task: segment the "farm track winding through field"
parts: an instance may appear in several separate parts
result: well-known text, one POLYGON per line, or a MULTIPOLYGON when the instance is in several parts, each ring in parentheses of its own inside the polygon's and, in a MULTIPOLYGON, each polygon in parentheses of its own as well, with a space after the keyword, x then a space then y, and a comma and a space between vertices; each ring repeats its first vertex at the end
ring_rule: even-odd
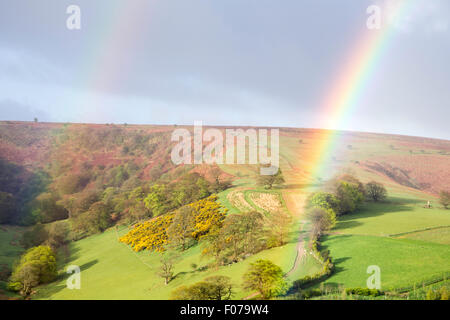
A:
MULTIPOLYGON (((299 193, 290 191, 284 191, 283 194, 284 201, 289 213, 295 218, 301 218, 305 202, 308 194, 304 192, 299 193)), ((296 248, 296 256, 292 268, 285 274, 285 278, 289 276, 297 270, 304 258, 306 254, 305 243, 305 231, 304 229, 306 221, 300 219, 300 226, 299 235, 296 248)), ((252 293, 252 294, 242 299, 244 300, 248 300, 253 298, 259 295, 259 293, 252 293)))
MULTIPOLYGON (((301 194, 290 192, 284 192, 283 194, 288 211, 295 217, 301 217, 301 213, 303 210, 305 202, 307 197, 306 193, 302 192, 301 194)), ((305 229, 304 231, 305 224, 305 220, 300 220, 300 227, 296 250, 296 256, 292 268, 287 272, 285 276, 287 277, 297 270, 300 264, 304 258, 306 253, 305 244, 305 229)))

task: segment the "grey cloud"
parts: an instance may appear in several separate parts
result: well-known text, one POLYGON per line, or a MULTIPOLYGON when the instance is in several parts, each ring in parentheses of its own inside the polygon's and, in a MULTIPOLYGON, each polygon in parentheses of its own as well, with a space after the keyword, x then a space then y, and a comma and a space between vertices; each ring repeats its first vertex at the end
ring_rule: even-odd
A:
POLYGON ((14 101, 8 100, 2 100, 0 103, 0 120, 14 120, 33 121, 35 117, 40 121, 51 121, 51 117, 44 111, 14 101))

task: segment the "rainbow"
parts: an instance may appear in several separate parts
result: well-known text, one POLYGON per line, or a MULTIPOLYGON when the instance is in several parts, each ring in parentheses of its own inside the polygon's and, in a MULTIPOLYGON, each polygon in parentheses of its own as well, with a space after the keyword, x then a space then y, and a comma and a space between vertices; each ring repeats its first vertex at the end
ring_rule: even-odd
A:
MULTIPOLYGON (((302 168, 305 173, 299 182, 312 186, 334 173, 330 165, 330 160, 337 150, 342 140, 341 136, 337 129, 344 127, 351 116, 371 79, 384 53, 388 48, 395 33, 394 25, 389 25, 379 30, 369 30, 364 27, 347 57, 338 70, 330 88, 326 89, 323 101, 320 102, 318 112, 323 115, 322 120, 317 123, 315 127, 329 129, 316 132, 320 134, 315 141, 315 145, 307 151, 303 150, 299 160, 302 168)), ((296 274, 302 249, 299 242, 294 251, 287 255, 280 256, 280 262, 293 266, 289 273, 296 274)), ((391 18, 396 19, 405 14, 413 0, 399 0, 391 18)), ((306 194, 301 194, 296 201, 300 204, 305 204, 306 194)))
MULTIPOLYGON (((394 25, 386 25, 378 30, 369 30, 364 27, 362 33, 357 37, 356 45, 352 48, 346 60, 338 71, 330 89, 327 89, 324 100, 319 104, 319 114, 323 115, 322 120, 315 126, 318 128, 335 129, 333 130, 326 130, 317 144, 313 148, 308 156, 306 171, 309 176, 309 181, 314 181, 318 179, 329 169, 327 165, 328 164, 340 141, 340 134, 336 130, 345 126, 351 116, 374 73, 378 64, 384 53, 388 48, 396 32, 394 25)), ((406 14, 413 0, 399 0, 392 14, 392 19, 397 19, 406 14)))
MULTIPOLYGON (((86 63, 80 73, 86 78, 81 81, 86 83, 91 92, 99 92, 114 91, 127 82, 127 76, 136 65, 138 61, 138 54, 140 51, 140 46, 143 42, 143 35, 146 31, 141 29, 143 23, 148 17, 152 1, 132 0, 134 1, 119 1, 115 4, 108 5, 108 12, 105 16, 105 20, 100 23, 96 23, 97 28, 90 32, 91 35, 89 39, 90 43, 88 47, 93 49, 87 51, 83 58, 86 63)), ((101 99, 96 99, 95 94, 88 94, 81 103, 89 107, 89 112, 83 116, 86 122, 95 122, 96 119, 100 119, 107 114, 113 112, 113 110, 106 110, 107 106, 101 104, 101 99)))

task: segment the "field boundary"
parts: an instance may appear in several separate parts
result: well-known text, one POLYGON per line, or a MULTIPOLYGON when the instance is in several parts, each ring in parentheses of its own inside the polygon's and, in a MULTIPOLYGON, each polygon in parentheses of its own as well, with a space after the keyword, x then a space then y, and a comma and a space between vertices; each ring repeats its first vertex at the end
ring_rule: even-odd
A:
POLYGON ((450 228, 450 225, 448 225, 444 226, 430 227, 427 228, 411 231, 395 234, 391 234, 387 235, 389 237, 393 237, 393 238, 405 235, 422 232, 434 230, 439 229, 450 228))

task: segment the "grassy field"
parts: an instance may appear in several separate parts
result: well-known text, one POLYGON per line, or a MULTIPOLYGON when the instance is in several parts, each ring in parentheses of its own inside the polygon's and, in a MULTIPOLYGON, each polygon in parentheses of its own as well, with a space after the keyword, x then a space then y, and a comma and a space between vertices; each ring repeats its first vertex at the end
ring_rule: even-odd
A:
POLYGON ((7 265, 11 267, 13 263, 17 258, 24 250, 20 245, 20 240, 23 234, 24 228, 15 226, 8 226, 0 225, 0 265, 7 265))
POLYGON ((367 203, 356 213, 340 217, 337 225, 334 230, 339 233, 346 234, 372 235, 385 236, 442 226, 450 226, 450 213, 448 210, 436 208, 429 209, 423 208, 424 201, 404 198, 389 198, 386 203, 367 203))
MULTIPOLYGON (((261 258, 276 261, 285 272, 292 266, 294 256, 286 258, 284 253, 294 250, 296 243, 289 243, 282 247, 270 249, 255 255, 241 262, 217 269, 208 269, 204 271, 199 271, 208 264, 208 259, 201 259, 201 248, 197 246, 187 250, 183 253, 175 267, 175 279, 166 286, 162 278, 157 276, 160 255, 156 253, 143 252, 135 253, 127 246, 117 241, 116 231, 111 230, 104 233, 76 242, 71 245, 72 256, 68 262, 61 266, 61 276, 57 281, 38 289, 35 299, 168 299, 172 290, 181 285, 188 285, 199 281, 211 275, 225 275, 231 277, 236 288, 235 298, 240 299, 252 294, 241 288, 242 276, 251 262, 261 258), (67 265, 78 265, 81 269, 81 290, 67 290, 65 283, 68 276, 63 273, 67 265), (194 263, 198 266, 196 271, 190 265, 194 263)), ((311 258, 305 261, 295 278, 314 272, 317 265, 311 258)), ((121 229, 121 234, 128 230, 121 229)))
MULTIPOLYGON (((20 246, 19 242, 24 231, 24 227, 8 226, 0 225, 0 271, 7 269, 11 270, 14 263, 25 250, 20 246)), ((0 279, 0 300, 4 296, 13 298, 18 296, 13 293, 11 293, 6 290, 6 279, 0 279)))
MULTIPOLYGON (((198 245, 189 249, 182 253, 175 266, 175 278, 166 287, 162 278, 157 275, 159 266, 160 254, 145 251, 136 253, 124 244, 118 242, 117 237, 128 232, 126 227, 120 229, 118 235, 114 229, 70 244, 71 258, 60 265, 60 276, 57 281, 39 288, 34 299, 169 299, 171 291, 179 286, 192 284, 212 275, 225 275, 231 277, 235 288, 234 299, 242 299, 253 293, 241 288, 242 277, 251 263, 259 259, 270 259, 280 266, 286 274, 294 264, 300 227, 300 221, 297 216, 290 230, 288 243, 283 246, 263 251, 237 263, 217 269, 206 267, 211 261, 201 255, 202 246, 198 245), (65 272, 68 265, 76 265, 81 267, 81 290, 67 290, 65 283, 68 276, 65 272), (197 269, 193 269, 192 264, 197 264, 197 269)), ((299 267, 286 278, 289 283, 303 276, 314 273, 319 269, 320 265, 312 256, 306 255, 299 267)), ((238 183, 236 187, 219 194, 219 198, 222 204, 229 209, 229 214, 240 212, 227 199, 229 192, 240 191, 245 184, 238 183)), ((280 203, 284 206, 284 202, 279 191, 273 191, 274 195, 280 198, 280 203)), ((258 192, 257 188, 250 192, 258 192)))
POLYGON ((331 235, 324 240, 324 247, 330 250, 336 267, 335 272, 325 283, 330 284, 342 284, 348 287, 366 287, 366 281, 369 276, 366 272, 368 266, 373 265, 379 266, 381 271, 381 280, 382 290, 409 285, 449 271, 450 261, 450 248, 446 245, 406 239, 395 239, 373 236, 351 235, 331 235))
POLYGON ((339 284, 349 287, 365 287, 367 278, 366 270, 369 265, 378 265, 381 270, 381 279, 382 289, 385 289, 417 284, 434 276, 450 271, 450 234, 448 226, 450 225, 450 211, 435 207, 431 209, 423 208, 427 194, 418 195, 406 192, 399 194, 394 192, 394 196, 389 198, 383 203, 367 203, 356 213, 341 217, 329 236, 323 238, 323 247, 330 250, 336 266, 336 272, 324 283, 333 284, 339 284))

